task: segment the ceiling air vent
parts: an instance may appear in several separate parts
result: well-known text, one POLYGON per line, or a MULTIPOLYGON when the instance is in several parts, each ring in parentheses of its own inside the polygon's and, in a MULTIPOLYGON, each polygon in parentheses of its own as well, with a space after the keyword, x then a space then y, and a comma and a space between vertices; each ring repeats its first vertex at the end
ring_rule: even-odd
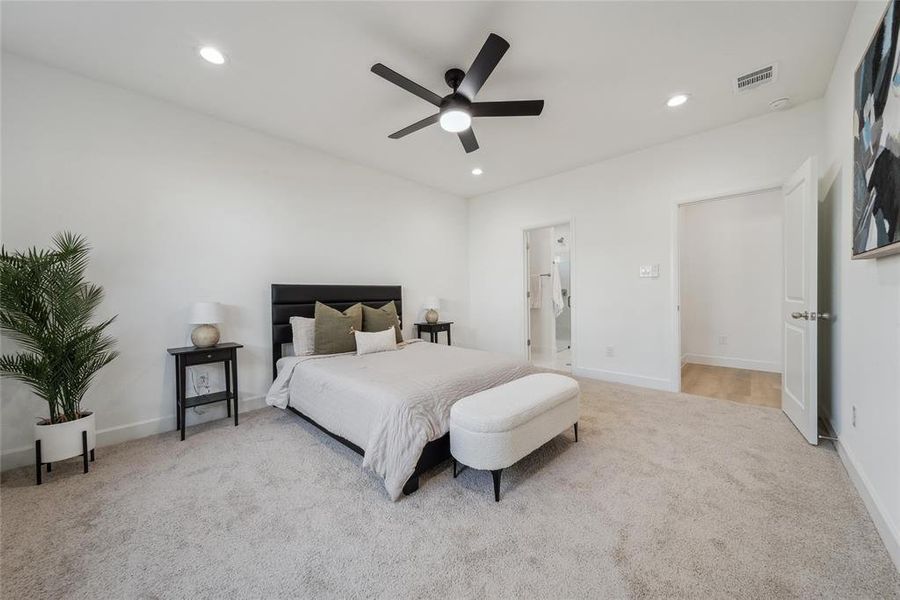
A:
POLYGON ((733 81, 734 91, 737 93, 743 93, 775 81, 777 77, 777 63, 774 63, 739 76, 733 81))

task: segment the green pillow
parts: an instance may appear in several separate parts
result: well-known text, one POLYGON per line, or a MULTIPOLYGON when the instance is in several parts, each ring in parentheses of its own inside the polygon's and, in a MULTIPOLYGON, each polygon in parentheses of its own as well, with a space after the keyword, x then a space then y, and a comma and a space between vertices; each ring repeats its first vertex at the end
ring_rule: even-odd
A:
POLYGON ((362 305, 363 321, 363 332, 380 332, 394 326, 396 337, 396 342, 399 343, 403 342, 398 315, 394 301, 392 301, 379 308, 374 308, 362 305))
POLYGON ((341 312, 317 301, 315 307, 315 315, 314 354, 333 354, 356 351, 355 337, 354 332, 362 330, 362 305, 358 303, 341 312))

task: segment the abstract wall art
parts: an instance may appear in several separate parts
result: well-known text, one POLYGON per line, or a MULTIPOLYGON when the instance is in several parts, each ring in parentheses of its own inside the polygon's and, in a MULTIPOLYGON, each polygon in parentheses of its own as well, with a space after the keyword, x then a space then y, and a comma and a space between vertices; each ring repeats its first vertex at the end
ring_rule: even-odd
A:
POLYGON ((853 229, 852 250, 853 258, 870 258, 900 252, 900 64, 898 34, 900 23, 900 0, 891 0, 872 40, 856 71, 854 93, 854 162, 853 185, 853 229))

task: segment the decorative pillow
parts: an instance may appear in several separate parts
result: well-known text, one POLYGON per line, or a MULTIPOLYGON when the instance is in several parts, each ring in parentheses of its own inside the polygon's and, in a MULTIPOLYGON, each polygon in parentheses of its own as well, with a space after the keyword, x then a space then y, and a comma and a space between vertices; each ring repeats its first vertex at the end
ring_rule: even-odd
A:
POLYGON ((314 341, 314 354, 333 354, 356 351, 354 332, 362 329, 362 305, 358 303, 341 312, 317 301, 315 306, 314 341))
POLYGON ((392 301, 379 308, 372 308, 364 305, 362 306, 363 316, 363 326, 362 330, 365 332, 381 332, 388 328, 394 327, 396 342, 399 343, 403 342, 403 338, 400 326, 398 315, 394 301, 392 301))
POLYGON ((293 351, 295 356, 304 356, 313 354, 315 349, 315 318, 297 317, 290 317, 289 321, 292 328, 293 340, 293 351))
POLYGON ((397 350, 397 345, 394 326, 379 332, 355 332, 356 350, 358 355, 363 355, 373 353, 397 350))

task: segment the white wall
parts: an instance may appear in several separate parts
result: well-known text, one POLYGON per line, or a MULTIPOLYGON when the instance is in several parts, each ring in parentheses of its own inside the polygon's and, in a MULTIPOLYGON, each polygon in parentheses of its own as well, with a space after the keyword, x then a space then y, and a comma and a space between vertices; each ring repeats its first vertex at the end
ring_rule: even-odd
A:
MULTIPOLYGON (((86 407, 96 411, 101 444, 174 428, 174 362, 165 349, 187 342, 186 307, 194 300, 213 299, 227 305, 223 337, 246 345, 239 353, 241 392, 246 406, 258 406, 271 380, 270 283, 339 283, 402 284, 407 336, 426 294, 441 297, 443 318, 455 321, 454 338, 465 344, 467 289, 467 206, 464 200, 156 100, 4 54, 2 66, 2 240, 8 249, 47 244, 55 232, 68 229, 85 235, 94 248, 88 278, 106 288, 102 315, 119 314, 111 332, 118 338, 121 357, 102 371, 84 400, 86 407)), ((5 467, 30 460, 34 417, 46 414, 46 407, 20 384, 2 382, 2 447, 5 467)), ((206 416, 225 414, 219 406, 206 416)))
POLYGON ((672 274, 675 263, 673 244, 678 204, 778 185, 808 157, 821 151, 823 104, 818 100, 781 113, 775 113, 521 185, 470 200, 469 218, 471 323, 476 347, 522 356, 525 337, 520 293, 522 277, 521 230, 539 225, 572 220, 573 359, 576 374, 666 389, 677 389, 680 366, 680 349, 676 337, 675 297, 672 274), (660 278, 639 279, 639 265, 660 263, 660 278), (607 356, 606 346, 612 346, 614 356, 607 356))
POLYGON ((679 245, 682 358, 684 362, 777 372, 782 372, 782 320, 781 316, 783 247, 782 216, 783 197, 779 190, 683 205, 680 209, 679 245))
POLYGON ((836 315, 829 337, 831 368, 825 373, 831 398, 823 408, 840 440, 839 449, 897 565, 900 569, 900 254, 875 260, 850 261, 852 217, 852 191, 853 166, 852 151, 853 75, 886 7, 885 2, 859 2, 832 75, 825 98, 826 154, 822 164, 824 201, 820 218, 823 228, 820 234, 820 261, 831 265, 831 270, 820 277, 820 310, 829 310, 836 315), (856 410, 856 425, 852 424, 853 406, 856 410))

